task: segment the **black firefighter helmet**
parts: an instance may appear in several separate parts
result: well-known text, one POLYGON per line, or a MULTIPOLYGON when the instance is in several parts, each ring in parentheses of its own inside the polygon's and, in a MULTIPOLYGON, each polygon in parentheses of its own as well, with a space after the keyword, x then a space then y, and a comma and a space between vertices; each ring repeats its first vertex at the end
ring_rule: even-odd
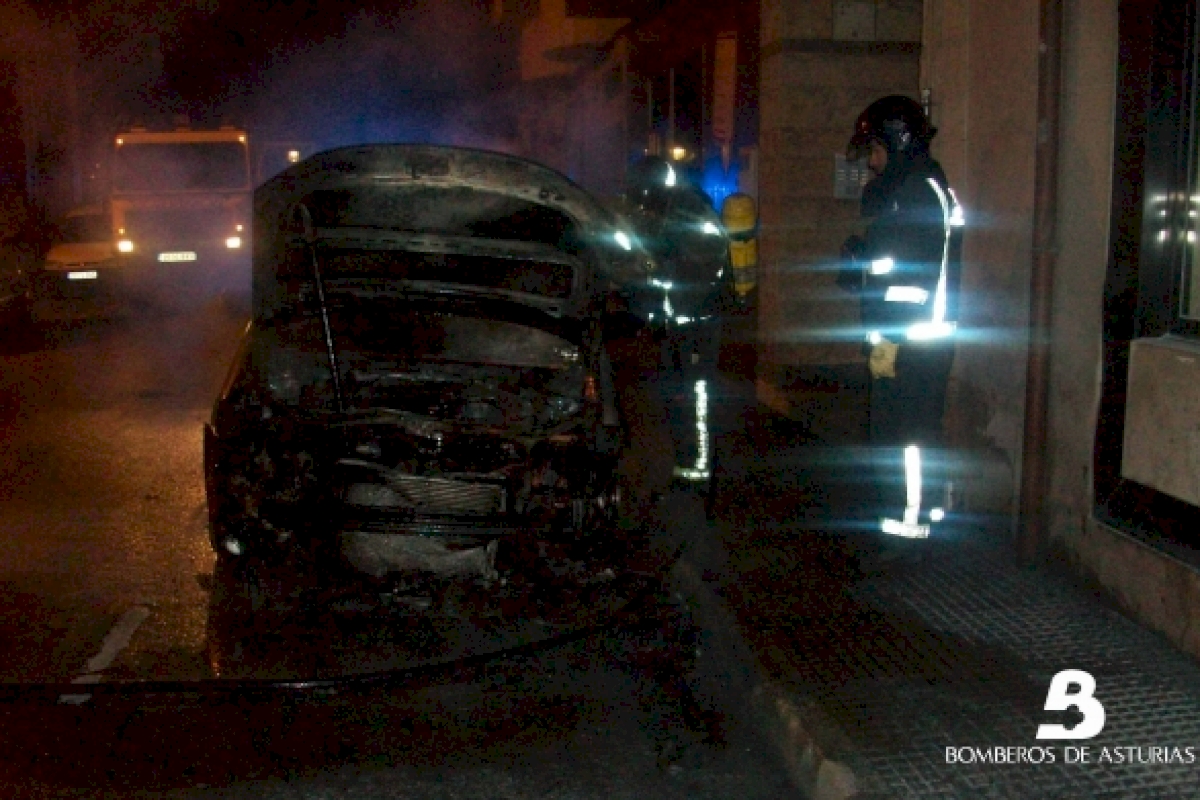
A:
POLYGON ((654 155, 645 158, 630 167, 627 176, 627 201, 646 212, 661 214, 665 212, 669 204, 668 199, 678 186, 678 177, 675 170, 667 160, 654 155))
POLYGON ((936 135, 937 129, 931 125, 921 105, 911 98, 900 95, 891 95, 875 101, 860 114, 855 124, 855 130, 847 148, 847 157, 853 159, 863 158, 867 155, 872 142, 880 142, 891 155, 927 148, 930 141, 936 135))
POLYGON ((656 156, 648 156, 630 167, 627 174, 626 215, 642 243, 654 258, 657 270, 652 283, 666 295, 660 302, 664 313, 674 320, 695 320, 713 315, 716 302, 732 274, 729 268, 729 239, 720 218, 707 195, 687 182, 668 161, 656 156))

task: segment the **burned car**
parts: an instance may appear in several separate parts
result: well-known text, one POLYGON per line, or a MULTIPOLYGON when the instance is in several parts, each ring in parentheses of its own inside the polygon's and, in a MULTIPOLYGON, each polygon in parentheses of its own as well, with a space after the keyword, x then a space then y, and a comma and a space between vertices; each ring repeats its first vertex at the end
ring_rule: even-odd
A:
POLYGON ((353 593, 389 598, 420 608, 436 606, 442 586, 469 586, 478 597, 515 597, 551 582, 586 584, 616 576, 638 557, 639 540, 622 526, 621 460, 628 460, 628 427, 617 392, 614 342, 638 326, 612 310, 624 287, 647 283, 648 258, 600 205, 559 173, 515 157, 467 149, 400 145, 347 148, 322 153, 285 171, 256 190, 252 319, 204 433, 205 471, 212 542, 220 570, 230 570, 248 608, 265 609, 283 598, 327 598, 353 593))

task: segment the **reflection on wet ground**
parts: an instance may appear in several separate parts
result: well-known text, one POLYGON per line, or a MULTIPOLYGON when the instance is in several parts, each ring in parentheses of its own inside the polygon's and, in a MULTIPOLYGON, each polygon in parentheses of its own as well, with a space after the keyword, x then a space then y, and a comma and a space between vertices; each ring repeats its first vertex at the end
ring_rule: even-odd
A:
POLYGON ((208 671, 202 654, 208 598, 195 581, 196 574, 211 574, 212 560, 205 538, 199 431, 245 319, 235 304, 216 298, 186 314, 128 315, 114 320, 87 320, 4 332, 0 361, 0 528, 0 591, 11 600, 0 620, 0 681, 68 681, 88 673, 88 663, 104 651, 106 637, 129 610, 142 607, 150 611, 113 664, 144 663, 152 673, 202 678, 208 671))

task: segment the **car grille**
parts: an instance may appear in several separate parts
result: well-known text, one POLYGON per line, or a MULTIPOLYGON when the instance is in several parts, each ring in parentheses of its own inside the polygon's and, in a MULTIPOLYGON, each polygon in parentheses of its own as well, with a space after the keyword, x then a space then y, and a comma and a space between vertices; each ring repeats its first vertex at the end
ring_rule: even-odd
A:
POLYGON ((460 516, 454 517, 400 513, 396 510, 358 508, 351 511, 339 521, 337 528, 341 534, 354 533, 378 535, 417 534, 436 537, 450 542, 459 547, 479 546, 494 538, 509 537, 531 529, 511 522, 507 517, 460 516))
POLYGON ((505 492, 502 486, 490 483, 411 475, 391 475, 385 483, 358 483, 348 486, 345 502, 353 506, 381 509, 404 509, 420 514, 447 515, 489 515, 505 512, 505 492))

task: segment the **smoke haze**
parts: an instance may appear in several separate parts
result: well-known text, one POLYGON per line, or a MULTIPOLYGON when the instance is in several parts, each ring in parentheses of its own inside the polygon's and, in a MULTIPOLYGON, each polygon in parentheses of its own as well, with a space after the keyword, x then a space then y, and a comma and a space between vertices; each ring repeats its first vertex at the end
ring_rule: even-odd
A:
POLYGON ((492 102, 504 87, 515 61, 515 43, 505 40, 483 10, 470 0, 428 1, 397 9, 366 9, 318 24, 311 20, 304 26, 307 32, 278 46, 218 91, 210 106, 211 113, 243 123, 259 138, 312 142, 318 149, 369 142, 426 142, 468 144, 501 142, 507 123, 501 106, 492 102))

